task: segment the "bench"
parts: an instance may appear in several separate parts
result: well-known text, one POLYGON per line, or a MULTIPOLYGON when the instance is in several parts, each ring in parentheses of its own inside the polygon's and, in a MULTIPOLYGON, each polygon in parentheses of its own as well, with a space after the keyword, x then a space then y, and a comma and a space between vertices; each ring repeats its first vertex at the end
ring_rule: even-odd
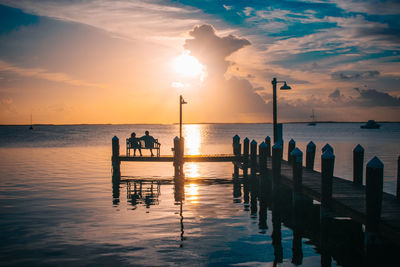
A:
POLYGON ((139 142, 139 146, 132 143, 129 137, 126 140, 126 152, 127 156, 130 156, 130 150, 137 149, 142 149, 140 150, 147 149, 151 149, 156 150, 156 156, 159 157, 160 157, 160 148, 161 144, 158 141, 158 139, 155 139, 156 142, 153 143, 153 147, 146 147, 145 144, 144 140, 140 140, 139 142))

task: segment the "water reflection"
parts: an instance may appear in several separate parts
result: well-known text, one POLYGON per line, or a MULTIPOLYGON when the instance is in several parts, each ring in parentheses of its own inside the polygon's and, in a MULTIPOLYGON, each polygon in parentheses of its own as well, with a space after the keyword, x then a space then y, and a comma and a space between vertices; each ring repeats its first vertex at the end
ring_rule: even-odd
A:
POLYGON ((187 162, 184 166, 184 170, 185 176, 187 176, 189 178, 196 178, 200 177, 199 166, 199 164, 194 162, 187 162))
POLYGON ((127 198, 130 203, 134 206, 138 204, 144 203, 147 209, 152 205, 159 205, 160 187, 160 181, 144 181, 138 180, 140 181, 127 181, 127 198))
POLYGON ((201 138, 201 126, 199 125, 184 125, 183 131, 184 129, 185 147, 185 154, 188 155, 199 155, 200 153, 200 148, 202 139, 201 138))
MULTIPOLYGON (((266 241, 271 239, 272 243, 267 242, 266 253, 270 253, 267 258, 272 262, 274 266, 291 262, 294 265, 309 265, 310 256, 320 255, 319 262, 322 266, 362 266, 366 263, 363 248, 363 233, 361 225, 351 220, 345 220, 332 217, 326 225, 320 225, 320 205, 302 195, 296 194, 289 188, 281 184, 272 187, 270 174, 267 179, 262 179, 258 176, 254 177, 235 178, 230 181, 234 187, 224 187, 232 190, 232 198, 236 204, 229 204, 238 208, 243 215, 242 205, 252 217, 258 217, 258 231, 253 232, 252 238, 261 233, 266 241), (320 230, 321 226, 329 230, 322 234, 320 230), (243 184, 244 195, 240 193, 243 184), (271 216, 267 215, 270 210, 271 216)), ((173 187, 173 196, 176 207, 173 220, 175 229, 179 231, 178 247, 183 247, 188 241, 185 236, 193 234, 193 223, 192 218, 185 220, 185 210, 190 212, 190 218, 193 214, 192 205, 187 204, 202 204, 204 200, 200 198, 202 192, 200 183, 204 179, 189 179, 184 176, 177 176, 172 180, 162 182, 155 180, 135 180, 127 181, 127 201, 136 208, 140 205, 149 208, 153 205, 159 205, 161 196, 160 189, 164 182, 173 187)), ((381 251, 379 259, 384 263, 390 262, 390 258, 386 259, 387 252, 381 251)), ((209 220, 215 220, 217 224, 222 219, 217 216, 211 218, 215 211, 211 211, 209 220)), ((236 228, 235 224, 228 218, 228 228, 236 228)), ((214 179, 212 184, 229 182, 214 179)), ((391 251, 399 247, 387 245, 391 251)), ((204 226, 201 221, 196 222, 200 228, 204 226)), ((197 240, 198 236, 194 234, 190 240, 197 240)), ((206 235, 199 237, 206 240, 211 237, 206 235)), ((219 210, 222 203, 215 203, 219 210)), ((221 229, 228 233, 231 229, 221 229)), ((221 200, 217 197, 215 201, 221 200)))

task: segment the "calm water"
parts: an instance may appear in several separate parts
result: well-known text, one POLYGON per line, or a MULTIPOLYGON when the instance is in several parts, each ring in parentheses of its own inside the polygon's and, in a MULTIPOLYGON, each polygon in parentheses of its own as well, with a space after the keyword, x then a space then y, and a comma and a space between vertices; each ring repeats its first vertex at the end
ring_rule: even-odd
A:
MULTIPOLYGON (((108 266, 113 265, 261 265, 272 266, 276 256, 271 236, 273 227, 259 230, 257 215, 251 215, 241 198, 233 199, 232 184, 228 182, 232 175, 232 163, 195 163, 185 164, 185 173, 188 180, 184 186, 184 200, 182 205, 177 205, 174 186, 170 181, 173 175, 172 163, 122 163, 121 172, 124 177, 146 180, 142 185, 143 198, 133 201, 130 194, 134 185, 121 183, 119 202, 113 201, 111 178, 111 138, 115 135, 120 138, 121 153, 125 154, 124 146, 126 137, 134 130, 140 137, 147 130, 162 143, 161 154, 171 154, 172 140, 178 133, 178 125, 82 125, 78 126, 36 126, 34 131, 29 131, 27 126, 0 126, 0 265, 46 265, 50 266, 59 265, 81 266, 94 265, 108 266)), ((360 129, 357 123, 334 123, 311 127, 304 124, 284 124, 285 153, 289 139, 294 138, 302 152, 310 140, 317 144, 316 169, 320 167, 320 150, 327 142, 335 148, 335 175, 350 179, 352 175, 352 150, 359 143, 365 148, 365 160, 369 161, 376 154, 385 164, 385 176, 384 191, 394 194, 395 190, 395 178, 397 174, 397 158, 400 152, 400 123, 383 123, 381 129, 373 130, 360 129)), ((232 136, 238 134, 242 139, 246 136, 260 142, 268 135, 272 136, 272 126, 268 124, 240 124, 206 125, 185 125, 186 153, 193 154, 232 153, 232 136)), ((283 265, 291 266, 293 234, 292 229, 282 226, 283 265)), ((320 258, 313 242, 302 238, 303 264, 319 266, 320 258)), ((270 210, 268 211, 267 224, 272 226, 270 210)))

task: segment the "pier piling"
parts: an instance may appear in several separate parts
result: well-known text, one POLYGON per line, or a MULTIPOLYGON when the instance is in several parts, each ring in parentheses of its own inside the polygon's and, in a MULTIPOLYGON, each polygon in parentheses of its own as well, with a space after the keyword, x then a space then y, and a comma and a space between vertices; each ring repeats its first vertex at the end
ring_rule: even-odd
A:
POLYGON ((313 170, 314 168, 315 155, 316 149, 316 145, 311 141, 307 144, 306 151, 306 169, 313 170))
POLYGON ((400 199, 400 156, 398 157, 397 166, 397 183, 396 196, 399 201, 400 199))
POLYGON ((115 179, 119 180, 120 178, 120 162, 119 155, 120 153, 119 140, 117 136, 114 136, 112 139, 112 160, 113 180, 115 179))
POLYGON ((364 148, 359 144, 354 148, 353 153, 353 181, 355 184, 362 185, 363 183, 363 172, 364 152, 364 148))
MULTIPOLYGON (((235 155, 237 159, 236 163, 239 163, 240 153, 241 155, 241 150, 240 137, 237 135, 236 134, 233 138, 233 151, 234 157, 235 155)), ((234 179, 237 179, 239 176, 239 166, 236 164, 234 164, 234 179)))
POLYGON ((280 142, 276 142, 272 148, 272 162, 273 182, 273 188, 274 190, 279 186, 281 173, 281 163, 282 147, 280 142))
POLYGON ((243 141, 243 174, 245 178, 248 176, 248 170, 249 152, 249 146, 250 142, 248 138, 246 137, 243 141))
POLYGON ((376 255, 377 249, 378 251, 381 243, 378 232, 379 232, 379 226, 381 215, 382 206, 383 182, 383 170, 384 166, 382 162, 376 157, 369 161, 366 167, 366 219, 365 242, 364 241, 368 266, 377 266, 379 260, 376 255))
POLYGON ((288 155, 287 160, 290 165, 293 161, 291 153, 295 148, 296 144, 297 143, 293 140, 295 139, 291 139, 288 144, 288 155))
POLYGON ((268 135, 265 139, 265 142, 267 146, 266 150, 267 152, 267 157, 271 157, 271 139, 268 135))

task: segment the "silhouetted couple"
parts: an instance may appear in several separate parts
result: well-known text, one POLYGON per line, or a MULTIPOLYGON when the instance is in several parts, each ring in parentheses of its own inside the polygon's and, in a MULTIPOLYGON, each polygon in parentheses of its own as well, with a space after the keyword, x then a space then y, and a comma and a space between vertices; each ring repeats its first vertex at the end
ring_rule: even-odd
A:
POLYGON ((141 148, 143 148, 141 145, 141 140, 145 141, 144 142, 144 148, 149 149, 150 149, 151 154, 152 158, 154 155, 152 149, 154 148, 154 144, 157 143, 157 140, 153 138, 155 137, 149 135, 149 131, 145 131, 145 135, 139 138, 136 137, 136 133, 134 132, 132 132, 131 136, 130 140, 131 139, 132 146, 134 149, 134 156, 136 156, 136 151, 138 148, 141 157, 142 155, 141 148))

